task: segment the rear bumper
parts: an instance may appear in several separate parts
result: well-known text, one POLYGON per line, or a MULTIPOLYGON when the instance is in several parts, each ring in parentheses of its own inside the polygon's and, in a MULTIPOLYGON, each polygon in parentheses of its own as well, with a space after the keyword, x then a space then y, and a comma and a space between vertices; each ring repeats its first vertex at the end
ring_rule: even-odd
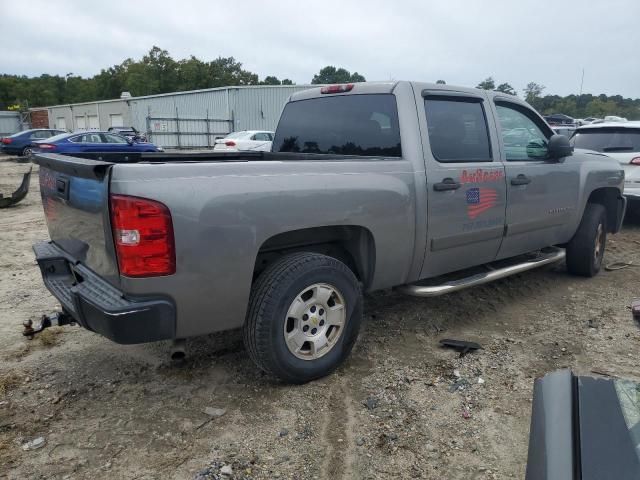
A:
POLYGON ((68 313, 82 326, 104 336, 117 343, 126 344, 142 343, 175 338, 176 324, 175 306, 170 299, 160 297, 130 298, 87 268, 51 242, 39 242, 33 246, 37 262, 40 268, 45 285, 68 313))

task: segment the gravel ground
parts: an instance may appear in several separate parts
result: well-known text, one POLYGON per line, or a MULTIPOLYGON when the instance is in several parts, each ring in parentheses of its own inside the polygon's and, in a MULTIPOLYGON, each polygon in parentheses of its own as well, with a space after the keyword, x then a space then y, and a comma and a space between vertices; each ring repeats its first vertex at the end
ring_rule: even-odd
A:
MULTIPOLYGON (((21 321, 54 311, 57 304, 43 286, 30 246, 47 235, 35 176, 29 196, 18 205, 0 213, 0 478, 158 479, 271 478, 364 479, 397 478, 456 479, 524 478, 533 380, 551 370, 570 367, 580 374, 605 373, 640 380, 637 358, 640 336, 628 309, 632 297, 640 292, 640 279, 636 268, 602 273, 592 280, 568 276, 563 265, 522 274, 496 283, 434 299, 413 298, 386 291, 367 296, 362 334, 349 361, 332 376, 303 386, 286 386, 257 371, 244 351, 238 331, 189 340, 187 360, 178 367, 169 361, 169 343, 122 347, 76 326, 51 329, 30 342, 21 336, 21 321), (463 356, 437 346, 443 336, 478 341, 485 349, 463 356), (39 438, 40 448, 25 449, 25 444, 39 438)), ((630 224, 620 234, 609 238, 605 262, 632 261, 640 264, 640 226, 630 224)), ((29 165, 0 157, 0 191, 6 194, 15 189, 29 165)))

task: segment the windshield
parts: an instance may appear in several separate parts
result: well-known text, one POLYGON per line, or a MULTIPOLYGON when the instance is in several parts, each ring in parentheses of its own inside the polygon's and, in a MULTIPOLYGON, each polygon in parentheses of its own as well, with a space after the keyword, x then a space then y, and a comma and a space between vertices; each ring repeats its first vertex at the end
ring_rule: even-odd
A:
POLYGON ((232 139, 237 139, 243 137, 247 135, 247 132, 243 131, 238 131, 240 132, 233 132, 229 134, 225 137, 223 138, 232 139))
POLYGON ((578 148, 593 150, 600 152, 640 152, 640 129, 620 127, 610 127, 612 128, 589 129, 581 129, 577 130, 571 140, 572 145, 578 148))
POLYGON ((51 143, 65 138, 69 136, 71 134, 66 133, 62 133, 48 138, 46 140, 47 143, 51 143))

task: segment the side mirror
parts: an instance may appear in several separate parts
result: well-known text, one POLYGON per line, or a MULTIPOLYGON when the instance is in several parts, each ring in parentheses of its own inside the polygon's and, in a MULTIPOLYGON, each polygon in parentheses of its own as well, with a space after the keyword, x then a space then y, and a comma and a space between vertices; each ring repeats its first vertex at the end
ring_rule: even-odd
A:
POLYGON ((573 152, 573 148, 570 144, 569 140, 565 135, 554 134, 549 140, 547 148, 548 148, 548 154, 549 158, 557 160, 569 156, 571 156, 573 152))

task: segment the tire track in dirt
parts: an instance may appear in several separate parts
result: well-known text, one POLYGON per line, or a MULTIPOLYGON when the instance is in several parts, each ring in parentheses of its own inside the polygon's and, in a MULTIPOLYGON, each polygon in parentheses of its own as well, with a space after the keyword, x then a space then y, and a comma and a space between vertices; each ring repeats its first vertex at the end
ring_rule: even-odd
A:
POLYGON ((331 386, 328 405, 328 411, 322 428, 321 441, 325 455, 320 478, 329 480, 348 479, 355 478, 355 459, 356 461, 354 432, 355 424, 355 411, 353 405, 353 399, 343 378, 331 386))

